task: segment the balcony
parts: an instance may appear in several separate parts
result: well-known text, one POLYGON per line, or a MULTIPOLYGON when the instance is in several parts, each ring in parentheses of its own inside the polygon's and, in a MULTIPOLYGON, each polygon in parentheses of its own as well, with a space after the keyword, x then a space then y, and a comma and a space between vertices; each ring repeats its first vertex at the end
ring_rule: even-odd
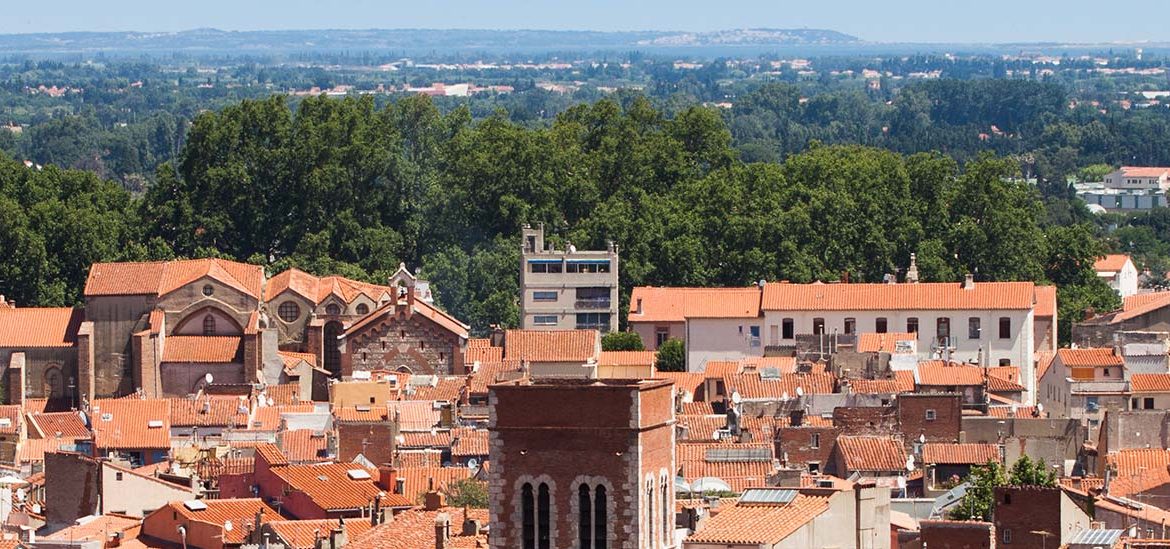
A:
POLYGON ((579 310, 609 310, 611 306, 611 300, 607 298, 603 299, 577 299, 575 302, 575 308, 579 310))

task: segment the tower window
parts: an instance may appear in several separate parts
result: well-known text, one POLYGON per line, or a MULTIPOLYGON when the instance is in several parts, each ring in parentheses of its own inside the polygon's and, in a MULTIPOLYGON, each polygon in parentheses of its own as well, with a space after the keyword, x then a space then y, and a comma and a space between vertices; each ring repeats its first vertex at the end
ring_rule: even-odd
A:
POLYGON ((285 301, 278 306, 278 315, 280 319, 287 323, 295 322, 299 318, 300 314, 299 306, 294 301, 285 301))
POLYGON ((326 308, 326 314, 331 315, 341 315, 341 308, 336 304, 329 304, 326 308))
POLYGON ((595 491, 594 508, 594 549, 607 549, 607 540, 606 525, 608 521, 607 512, 607 491, 605 486, 598 485, 595 491))
POLYGON ((583 483, 578 490, 579 515, 578 520, 579 538, 580 548, 585 549, 590 548, 592 544, 593 531, 592 524, 593 513, 592 506, 592 497, 589 486, 583 483))
POLYGON ((209 314, 204 317, 202 322, 203 328, 203 335, 215 335, 216 331, 216 322, 215 317, 209 314))
POLYGON ((542 482, 539 487, 537 505, 538 526, 537 531, 538 549, 551 549, 550 525, 551 515, 550 511, 551 499, 548 484, 542 482))
POLYGON ((530 483, 526 483, 522 486, 521 495, 522 519, 522 545, 523 549, 536 549, 536 544, 535 529, 536 525, 535 510, 535 502, 533 488, 530 483))

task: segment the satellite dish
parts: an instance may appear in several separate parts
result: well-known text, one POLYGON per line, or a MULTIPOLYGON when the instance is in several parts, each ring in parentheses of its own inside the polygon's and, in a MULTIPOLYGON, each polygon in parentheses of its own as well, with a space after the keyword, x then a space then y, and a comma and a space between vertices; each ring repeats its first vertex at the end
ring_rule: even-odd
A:
POLYGON ((396 443, 400 445, 404 444, 405 443, 405 439, 404 435, 400 434, 395 437, 395 439, 396 443))
POLYGON ((796 393, 798 397, 803 397, 804 393, 803 389, 801 386, 797 386, 796 389, 796 393))
POLYGON ((789 393, 788 395, 787 391, 783 392, 781 397, 781 401, 786 402, 790 399, 789 393))
POLYGON ((477 469, 479 465, 478 459, 472 458, 467 461, 467 467, 470 469, 477 469))
POLYGON ((205 374, 204 379, 207 384, 211 384, 212 383, 214 378, 212 374, 209 372, 205 374))
POLYGON ((906 470, 912 472, 915 468, 915 460, 913 455, 909 455, 907 459, 906 464, 906 470))
POLYGON ((228 520, 224 522, 224 529, 226 532, 230 532, 234 529, 233 523, 229 520, 228 520))
POLYGON ((1044 408, 1042 403, 1037 403, 1036 408, 1038 412, 1043 412, 1044 408))
POLYGON ((732 402, 737 405, 742 402, 742 398, 738 391, 733 391, 731 398, 732 402))
POLYGON ((919 438, 919 442, 921 443, 925 443, 926 441, 925 435, 924 434, 920 434, 919 438))

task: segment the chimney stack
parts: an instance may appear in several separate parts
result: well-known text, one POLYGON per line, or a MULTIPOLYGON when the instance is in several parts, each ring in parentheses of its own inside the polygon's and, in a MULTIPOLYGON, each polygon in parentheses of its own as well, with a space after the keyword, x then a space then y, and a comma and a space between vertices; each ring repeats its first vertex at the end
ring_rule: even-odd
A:
POLYGON ((443 494, 434 490, 429 490, 424 496, 424 508, 428 511, 434 511, 442 508, 446 506, 445 498, 443 494))
POLYGON ((435 549, 446 549, 448 541, 450 537, 450 516, 446 513, 440 513, 435 520, 435 549))
POLYGON ((919 277, 918 269, 916 263, 916 253, 911 253, 910 258, 910 264, 908 268, 905 280, 906 283, 918 283, 919 277))
POLYGON ((397 484, 398 477, 396 468, 391 463, 384 463, 378 467, 378 480, 375 484, 382 490, 389 493, 397 493, 395 489, 397 484))
POLYGON ((966 290, 970 290, 974 289, 975 283, 974 279, 974 275, 968 272, 965 276, 964 283, 963 281, 962 288, 966 290))
POLYGON ((640 315, 643 314, 643 298, 639 297, 636 301, 636 314, 640 315))

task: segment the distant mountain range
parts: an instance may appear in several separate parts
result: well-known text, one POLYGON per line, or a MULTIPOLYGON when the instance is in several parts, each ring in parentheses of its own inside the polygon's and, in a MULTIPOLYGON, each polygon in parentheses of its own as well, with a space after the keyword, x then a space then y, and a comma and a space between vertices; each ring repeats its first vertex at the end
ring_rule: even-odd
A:
POLYGON ((809 29, 743 29, 707 32, 649 31, 610 32, 588 31, 508 30, 438 30, 416 29, 247 31, 225 31, 214 29, 196 29, 188 31, 160 33, 142 32, 84 32, 0 35, 0 52, 7 54, 53 55, 106 53, 113 55, 162 54, 166 53, 267 55, 315 51, 388 51, 442 53, 474 52, 574 51, 578 50, 684 48, 755 46, 845 45, 860 43, 859 38, 831 30, 809 29))

